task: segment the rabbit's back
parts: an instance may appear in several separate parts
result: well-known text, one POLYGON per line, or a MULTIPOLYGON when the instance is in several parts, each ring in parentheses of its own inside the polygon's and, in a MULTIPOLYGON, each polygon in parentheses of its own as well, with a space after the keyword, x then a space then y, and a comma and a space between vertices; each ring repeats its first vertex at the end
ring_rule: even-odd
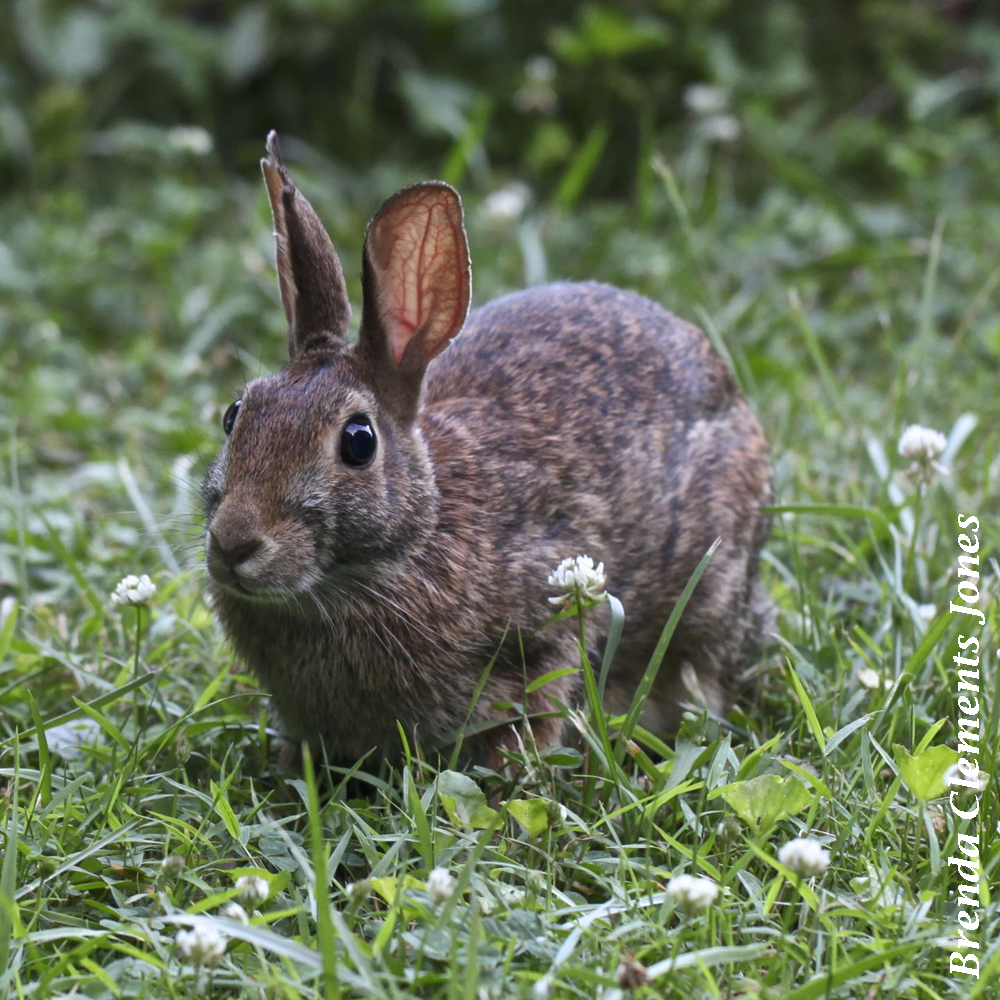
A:
POLYGON ((687 610, 673 650, 675 666, 662 672, 661 711, 647 721, 671 724, 681 660, 691 658, 711 704, 721 705, 723 691, 760 631, 763 605, 755 590, 758 554, 768 525, 759 508, 770 500, 770 472, 764 436, 725 363, 702 332, 643 296, 600 283, 549 285, 500 298, 470 313, 465 330, 429 368, 421 424, 438 468, 438 488, 453 508, 478 521, 484 536, 504 551, 509 584, 522 594, 521 621, 538 622, 546 615, 546 573, 564 557, 583 552, 606 563, 610 590, 622 599, 631 619, 619 659, 627 666, 613 677, 609 691, 626 701, 665 621, 693 570, 716 537, 723 541, 687 610), (454 427, 462 427, 461 443, 450 440, 454 427))
POLYGON ((462 396, 499 398, 509 407, 535 409, 537 419, 556 430, 579 411, 636 418, 671 415, 691 421, 726 409, 739 394, 734 379, 703 333, 644 296, 599 282, 551 284, 504 296, 472 311, 460 336, 430 365, 426 378, 425 405, 462 396))

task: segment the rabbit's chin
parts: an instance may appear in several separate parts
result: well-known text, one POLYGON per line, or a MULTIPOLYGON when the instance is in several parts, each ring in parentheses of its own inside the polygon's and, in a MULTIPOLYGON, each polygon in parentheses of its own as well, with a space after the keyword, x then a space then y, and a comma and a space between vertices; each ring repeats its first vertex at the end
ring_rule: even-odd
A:
POLYGON ((212 581, 216 589, 228 596, 251 603, 264 604, 275 604, 283 599, 282 592, 274 590, 258 590, 250 589, 239 583, 231 581, 225 582, 213 577, 212 581))
POLYGON ((253 604, 284 605, 301 597, 310 597, 317 581, 309 574, 306 578, 283 581, 279 583, 244 579, 231 572, 221 572, 209 567, 209 577, 215 590, 229 597, 253 604))

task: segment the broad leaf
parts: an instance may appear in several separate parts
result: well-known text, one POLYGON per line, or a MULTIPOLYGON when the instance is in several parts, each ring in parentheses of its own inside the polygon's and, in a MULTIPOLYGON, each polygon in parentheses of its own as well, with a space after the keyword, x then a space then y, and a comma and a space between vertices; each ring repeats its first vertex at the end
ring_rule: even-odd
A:
POLYGON ((812 802, 815 793, 797 777, 768 774, 731 784, 718 790, 715 794, 720 795, 748 825, 767 830, 780 820, 803 810, 812 802))
POLYGON ((932 746, 912 757, 902 745, 897 744, 893 745, 893 756, 898 766, 900 775, 911 793, 922 803, 942 796, 946 792, 945 771, 959 760, 960 756, 956 750, 944 745, 932 746))
POLYGON ((491 826, 498 813, 487 805, 485 795, 475 781, 466 775, 453 771, 444 771, 438 776, 436 784, 438 795, 452 823, 461 827, 483 829, 491 826))
POLYGON ((537 798, 533 799, 508 801, 507 806, 510 813, 528 836, 532 838, 540 836, 549 826, 549 804, 543 799, 537 798))

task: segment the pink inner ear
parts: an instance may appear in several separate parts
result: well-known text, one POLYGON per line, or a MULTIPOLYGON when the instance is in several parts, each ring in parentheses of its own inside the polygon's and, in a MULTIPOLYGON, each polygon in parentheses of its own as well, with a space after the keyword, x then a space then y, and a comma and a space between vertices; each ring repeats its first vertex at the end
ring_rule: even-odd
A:
POLYGON ((451 188, 434 185, 422 185, 400 193, 382 209, 369 235, 368 250, 377 271, 377 288, 380 318, 389 340, 394 361, 399 364, 411 340, 426 364, 460 330, 468 311, 470 290, 468 251, 463 228, 461 205, 451 188))

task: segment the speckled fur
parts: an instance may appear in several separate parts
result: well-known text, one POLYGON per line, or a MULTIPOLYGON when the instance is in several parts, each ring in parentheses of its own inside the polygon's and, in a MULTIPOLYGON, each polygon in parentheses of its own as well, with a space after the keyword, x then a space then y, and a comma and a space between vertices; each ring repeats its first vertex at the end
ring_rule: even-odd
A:
MULTIPOLYGON (((290 736, 324 743, 332 757, 356 758, 374 746, 390 753, 399 747, 397 720, 410 735, 428 742, 461 728, 487 662, 500 650, 471 720, 517 716, 496 703, 524 703, 525 683, 550 670, 580 666, 571 623, 538 629, 552 611, 547 575, 562 558, 583 552, 606 564, 609 588, 626 606, 626 626, 607 691, 611 709, 626 707, 666 619, 691 573, 716 536, 723 542, 690 601, 649 702, 645 723, 666 730, 677 723, 680 701, 692 698, 688 672, 711 709, 725 710, 737 675, 758 640, 768 605, 757 583, 758 555, 769 525, 760 508, 771 499, 765 437, 724 363, 701 332, 640 295, 597 283, 551 285, 506 296, 470 313, 462 333, 427 368, 415 418, 385 398, 384 357, 338 336, 310 341, 281 373, 249 384, 235 428, 206 477, 205 498, 210 527, 226 543, 255 532, 267 535, 263 593, 251 600, 219 582, 225 571, 209 556, 214 607, 235 648, 271 693, 290 736), (379 437, 377 460, 366 469, 347 468, 336 451, 345 419, 359 411, 371 415, 379 437)), ((528 712, 547 713, 555 700, 573 704, 581 695, 575 674, 550 684, 527 699, 528 712)), ((468 742, 471 758, 497 763, 496 747, 510 745, 511 729, 503 725, 468 742)), ((532 733, 542 746, 562 740, 562 720, 550 715, 532 720, 532 733)), ((594 611, 590 634, 596 653, 604 643, 607 606, 594 611)))

